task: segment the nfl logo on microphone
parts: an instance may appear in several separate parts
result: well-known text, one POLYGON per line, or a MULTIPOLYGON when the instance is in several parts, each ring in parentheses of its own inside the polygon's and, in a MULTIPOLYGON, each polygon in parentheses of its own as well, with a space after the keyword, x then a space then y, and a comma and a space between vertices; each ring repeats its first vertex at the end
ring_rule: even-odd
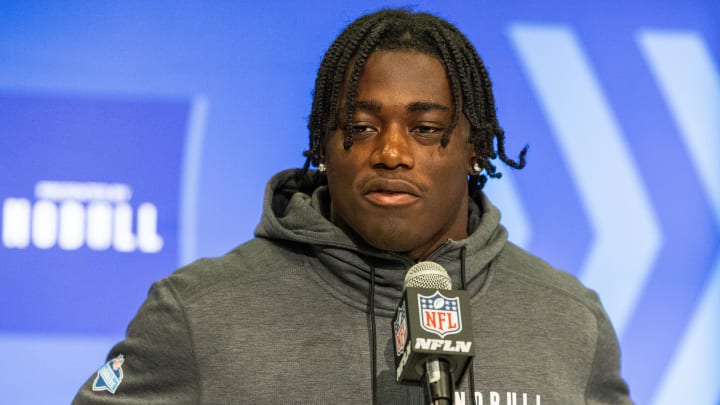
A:
POLYGON ((449 298, 437 291, 433 295, 429 296, 418 294, 418 302, 420 310, 420 324, 423 330, 439 335, 442 339, 447 335, 458 333, 462 330, 462 325, 460 313, 459 297, 449 298))

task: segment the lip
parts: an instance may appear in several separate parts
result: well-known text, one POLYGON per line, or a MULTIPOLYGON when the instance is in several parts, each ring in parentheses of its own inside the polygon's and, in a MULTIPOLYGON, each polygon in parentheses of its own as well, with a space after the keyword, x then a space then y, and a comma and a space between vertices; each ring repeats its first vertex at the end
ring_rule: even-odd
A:
POLYGON ((374 178, 367 182, 362 189, 364 197, 374 205, 386 207, 398 207, 411 204, 420 199, 420 190, 413 184, 405 180, 380 178, 374 178))

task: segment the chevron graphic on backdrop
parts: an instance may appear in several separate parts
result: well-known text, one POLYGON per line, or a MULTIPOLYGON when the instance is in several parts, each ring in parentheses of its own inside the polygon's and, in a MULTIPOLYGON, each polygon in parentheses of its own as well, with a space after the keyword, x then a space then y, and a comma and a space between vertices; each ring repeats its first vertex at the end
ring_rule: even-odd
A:
MULTIPOLYGON (((667 216, 668 204, 642 178, 656 173, 648 172, 646 156, 633 155, 630 143, 643 134, 624 133, 573 30, 565 26, 517 24, 509 28, 508 34, 547 118, 591 223, 593 238, 579 274, 584 283, 598 292, 621 338, 625 362, 635 366, 624 373, 633 384, 634 400, 648 404, 651 398, 667 398, 659 390, 669 384, 678 388, 674 392, 685 392, 691 372, 676 372, 673 367, 690 367, 690 358, 702 358, 699 353, 708 347, 674 352, 687 346, 684 340, 699 341, 703 323, 716 326, 718 308, 707 308, 716 302, 717 282, 710 284, 704 296, 699 300, 712 273, 718 278, 720 259, 717 243, 720 218, 720 175, 716 169, 720 156, 720 81, 701 39, 691 33, 663 33, 643 31, 637 39, 679 130, 678 134, 690 155, 671 158, 692 167, 697 177, 689 176, 678 195, 692 212, 688 220, 678 224, 667 216), (696 230, 706 233, 712 246, 690 249, 681 234, 696 230), (669 325, 689 325, 687 334, 658 326, 658 314, 650 311, 660 311, 669 325), (672 303, 668 304, 667 295, 677 283, 678 273, 689 276, 672 303), (694 262, 699 268, 681 269, 683 259, 699 252, 701 257, 694 262), (699 178, 702 187, 693 187, 699 178), (648 346, 648 338, 658 340, 648 346)), ((697 403, 714 403, 718 399, 717 374, 712 374, 701 388, 692 384, 697 403)))
MULTIPOLYGON (((644 30, 637 35, 637 40, 664 97, 669 106, 674 121, 679 128, 683 140, 691 156, 708 201, 712 203, 716 223, 720 224, 720 172, 718 165, 720 158, 720 71, 715 67, 702 39, 692 32, 644 30)), ((720 372, 700 374, 696 372, 698 364, 703 364, 710 359, 720 359, 720 331, 717 324, 720 319, 720 251, 718 251, 713 269, 713 277, 705 291, 681 344, 661 384, 654 403, 658 405, 682 403, 711 403, 712 399, 720 399, 720 372), (717 325, 708 329, 707 325, 717 325)))
POLYGON ((594 232, 594 242, 583 266, 581 277, 585 284, 596 290, 601 297, 614 297, 604 303, 619 335, 621 334, 635 305, 635 301, 642 290, 660 245, 660 232, 652 207, 634 163, 625 144, 623 135, 588 63, 571 31, 561 27, 546 27, 516 26, 511 29, 511 35, 554 130, 565 159, 569 162, 581 199, 587 210, 594 232), (553 58, 547 58, 547 49, 553 49, 553 58), (615 164, 606 165, 608 160, 615 164), (621 286, 617 280, 624 280, 621 286))
POLYGON ((638 35, 638 41, 647 59, 650 63, 650 67, 670 108, 671 113, 681 131, 682 139, 693 158, 693 163, 705 190, 708 199, 712 204, 717 222, 720 223, 720 172, 718 168, 720 160, 720 79, 709 52, 700 38, 692 32, 649 31, 645 30, 638 35))

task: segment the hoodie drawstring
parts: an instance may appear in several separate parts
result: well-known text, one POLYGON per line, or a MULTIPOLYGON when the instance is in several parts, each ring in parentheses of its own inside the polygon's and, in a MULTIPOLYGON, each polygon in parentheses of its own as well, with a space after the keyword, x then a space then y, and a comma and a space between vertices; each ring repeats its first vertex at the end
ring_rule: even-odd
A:
POLYGON ((375 266, 371 264, 371 272, 370 277, 371 279, 369 296, 370 314, 371 342, 371 371, 372 375, 371 379, 372 393, 372 401, 373 405, 377 405, 377 379, 376 375, 377 371, 376 361, 377 355, 377 347, 376 342, 377 338, 376 333, 375 304, 375 266))
MULTIPOLYGON (((461 258, 461 289, 466 291, 466 273, 465 269, 466 257, 466 247, 462 246, 460 250, 461 258)), ((473 364, 474 358, 470 360, 469 367, 469 380, 470 396, 472 399, 472 404, 475 404, 475 387, 474 368, 473 364)))

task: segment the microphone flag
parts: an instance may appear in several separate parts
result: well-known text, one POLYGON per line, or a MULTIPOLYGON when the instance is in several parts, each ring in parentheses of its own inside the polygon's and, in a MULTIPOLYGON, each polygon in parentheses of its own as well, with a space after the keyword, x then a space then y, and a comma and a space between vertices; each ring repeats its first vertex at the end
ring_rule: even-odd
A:
POLYGON ((406 287, 392 322, 396 372, 396 382, 401 383, 420 383, 425 373, 423 366, 425 362, 434 358, 441 358, 447 360, 450 366, 450 371, 457 385, 464 374, 474 354, 472 324, 469 300, 466 292, 462 290, 447 290, 431 288, 406 287))

